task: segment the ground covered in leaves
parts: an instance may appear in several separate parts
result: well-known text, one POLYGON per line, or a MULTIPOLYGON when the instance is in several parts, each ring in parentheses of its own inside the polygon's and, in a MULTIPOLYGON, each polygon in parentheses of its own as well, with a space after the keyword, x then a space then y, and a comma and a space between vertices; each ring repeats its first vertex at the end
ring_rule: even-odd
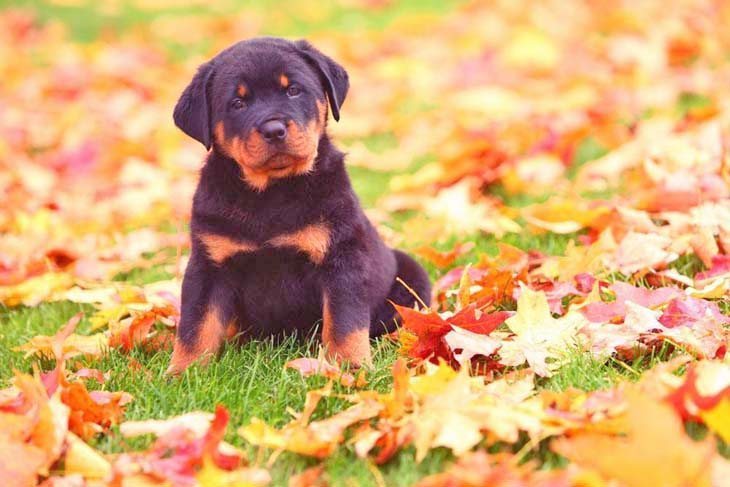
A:
POLYGON ((583 2, 402 2, 358 0, 241 7, 235 2, 120 1, 96 3, 66 0, 29 2, 22 10, 4 2, 0 15, 0 317, 0 480, 3 485, 149 485, 694 486, 726 486, 730 475, 730 363, 727 352, 730 319, 730 57, 730 5, 720 1, 583 2), (204 150, 172 126, 173 103, 199 63, 233 41, 261 34, 307 37, 349 69, 352 86, 339 123, 329 129, 347 152, 354 187, 387 241, 418 256, 436 281, 431 309, 399 309, 404 325, 395 335, 376 341, 374 368, 346 372, 320 358, 317 341, 292 337, 283 343, 259 342, 229 348, 208 367, 194 366, 177 379, 164 378, 179 308, 180 277, 187 261, 189 204, 204 150))

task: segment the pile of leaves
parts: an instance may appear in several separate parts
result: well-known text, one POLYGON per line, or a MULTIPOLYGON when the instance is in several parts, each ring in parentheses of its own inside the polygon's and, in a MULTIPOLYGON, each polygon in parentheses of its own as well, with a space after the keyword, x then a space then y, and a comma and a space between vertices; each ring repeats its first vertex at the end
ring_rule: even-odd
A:
MULTIPOLYGON (((344 448, 376 467, 408 453, 421 463, 435 449, 447 449, 453 458, 445 471, 420 480, 422 486, 523 485, 724 486, 730 476, 727 447, 730 442, 730 171, 729 38, 730 4, 712 1, 587 2, 555 0, 527 7, 521 2, 467 2, 438 18, 422 15, 399 17, 383 29, 360 28, 315 33, 310 40, 347 66, 352 83, 342 122, 329 127, 349 153, 349 163, 371 171, 400 171, 371 212, 387 239, 416 252, 436 273, 431 307, 397 308, 403 326, 390 338, 399 348, 387 390, 371 385, 371 371, 344 371, 320 357, 293 357, 284 373, 311 377, 304 407, 282 426, 254 418, 237 429, 236 442, 249 446, 248 453, 223 441, 230 419, 225 407, 165 419, 124 421, 130 394, 106 389, 113 370, 98 370, 110 348, 125 357, 130 368, 143 370, 142 358, 169 350, 180 310, 180 275, 186 266, 188 206, 204 150, 173 127, 169 117, 176 98, 199 62, 231 42, 260 33, 267 14, 158 19, 148 26, 86 44, 72 42, 62 23, 40 23, 30 11, 0 11, 0 195, 0 303, 9 309, 67 300, 89 307, 83 333, 77 331, 81 315, 17 346, 33 373, 16 372, 0 395, 0 483, 10 485, 266 485, 283 452, 310 458, 315 465, 291 480, 292 485, 323 485, 329 480, 320 463, 344 448), (593 391, 546 386, 577 359, 624 371, 630 378, 593 391), (161 268, 166 278, 140 286, 125 282, 125 273, 139 269, 161 268), (144 435, 155 438, 145 449, 121 440, 120 453, 102 452, 99 439, 120 440, 144 435), (178 60, 163 46, 172 40, 190 47, 211 38, 199 53, 178 60), (376 150, 370 140, 387 140, 376 150)), ((352 2, 360 13, 384 10, 389 2, 352 2)))
POLYGON ((99 384, 105 384, 105 375, 101 370, 82 368, 71 374, 67 369, 67 360, 75 356, 98 354, 102 341, 73 334, 81 317, 77 314, 53 337, 36 337, 29 346, 41 351, 47 345, 55 359, 56 365, 52 372, 42 373, 36 369, 33 375, 16 372, 12 386, 0 391, 0 408, 4 454, 0 466, 0 478, 6 485, 35 485, 42 476, 47 485, 82 485, 86 482, 106 483, 135 482, 139 485, 161 485, 170 482, 180 485, 243 485, 267 485, 270 477, 266 471, 245 466, 243 452, 221 442, 229 419, 224 407, 217 408, 215 415, 195 414, 162 422, 122 423, 121 434, 127 437, 154 433, 158 438, 148 450, 107 457, 85 442, 101 434, 109 434, 112 426, 119 425, 126 406, 133 398, 127 393, 87 389, 86 381, 92 379, 99 384))

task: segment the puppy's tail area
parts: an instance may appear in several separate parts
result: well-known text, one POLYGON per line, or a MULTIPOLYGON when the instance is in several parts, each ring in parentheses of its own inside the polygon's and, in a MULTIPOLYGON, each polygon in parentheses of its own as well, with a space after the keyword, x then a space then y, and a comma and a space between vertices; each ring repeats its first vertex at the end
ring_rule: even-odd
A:
POLYGON ((396 275, 403 283, 396 279, 393 283, 388 295, 386 302, 380 305, 373 318, 371 330, 371 336, 377 336, 394 331, 396 327, 397 313, 390 302, 406 307, 411 307, 418 302, 420 307, 420 301, 430 306, 431 294, 431 285, 428 274, 423 267, 407 254, 399 250, 393 250, 397 264, 397 270, 396 275), (413 292, 421 299, 419 300, 415 297, 413 292))

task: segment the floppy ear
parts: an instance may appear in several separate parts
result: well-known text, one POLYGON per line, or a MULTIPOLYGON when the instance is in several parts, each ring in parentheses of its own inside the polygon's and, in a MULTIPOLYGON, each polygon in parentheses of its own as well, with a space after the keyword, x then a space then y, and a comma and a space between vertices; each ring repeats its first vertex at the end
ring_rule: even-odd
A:
POLYGON ((208 62, 201 65, 190 83, 183 92, 174 109, 173 118, 176 125, 186 134, 202 143, 209 150, 211 146, 210 113, 210 106, 208 98, 208 86, 214 72, 212 62, 208 62))
POLYGON ((348 75, 344 68, 333 60, 316 49, 307 40, 299 40, 294 43, 299 52, 312 66, 316 68, 320 76, 320 79, 327 94, 334 119, 339 122, 339 110, 345 99, 349 86, 348 75))

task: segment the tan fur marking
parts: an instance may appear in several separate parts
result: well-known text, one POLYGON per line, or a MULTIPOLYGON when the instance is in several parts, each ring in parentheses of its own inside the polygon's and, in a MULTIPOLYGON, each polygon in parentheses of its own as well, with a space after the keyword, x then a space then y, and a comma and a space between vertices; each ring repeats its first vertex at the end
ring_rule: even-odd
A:
POLYGON ((224 123, 219 121, 214 128, 214 135, 222 151, 237 162, 241 168, 243 179, 253 188, 259 191, 265 190, 271 179, 280 178, 304 174, 313 170, 317 154, 319 139, 324 130, 326 111, 325 105, 318 100, 317 104, 318 116, 303 127, 290 120, 287 125, 288 135, 286 141, 286 154, 279 157, 288 157, 291 161, 291 165, 285 168, 276 170, 266 168, 265 164, 271 157, 276 155, 272 146, 265 141, 259 132, 255 130, 245 139, 239 136, 226 137, 224 123))
POLYGON ((306 253, 315 264, 321 264, 328 250, 330 241, 330 231, 328 226, 323 223, 319 223, 306 226, 300 230, 289 234, 280 235, 270 240, 270 244, 277 247, 293 247, 302 252, 306 253))
POLYGON ((321 133, 317 121, 313 120, 303 130, 297 123, 289 122, 288 126, 288 146, 291 151, 295 153, 307 154, 305 162, 295 167, 294 174, 303 174, 312 170, 318 151, 319 137, 321 133))
POLYGON ((280 83, 283 88, 287 88, 289 85, 289 81, 288 77, 284 74, 281 74, 279 80, 280 83))
POLYGON ((201 364, 205 364, 210 360, 211 356, 218 352, 226 336, 226 328, 219 318, 216 310, 212 308, 206 312, 203 318, 198 331, 198 339, 196 343, 191 346, 186 346, 176 337, 170 364, 166 372, 167 375, 178 375, 193 363, 199 360, 201 364))
POLYGON ((243 84, 239 84, 237 88, 237 92, 238 96, 242 98, 245 97, 247 93, 247 89, 243 84))
POLYGON ((263 191, 268 185, 270 179, 268 175, 264 173, 256 172, 247 167, 242 165, 241 167, 243 171, 244 180, 253 188, 258 191, 263 191))
POLYGON ((225 236, 213 234, 204 234, 200 234, 200 239, 204 245, 207 253, 214 262, 219 264, 239 252, 252 252, 257 250, 258 246, 252 242, 244 241, 237 241, 225 236))
POLYGON ((225 333, 225 337, 227 340, 231 340, 237 336, 239 332, 239 328, 235 322, 236 321, 231 321, 226 327, 225 333))
POLYGON ((260 163, 267 150, 266 143, 258 132, 254 131, 246 141, 237 136, 230 138, 226 138, 223 122, 218 122, 214 128, 214 135, 224 153, 235 160, 241 168, 243 178, 250 186, 259 191, 264 190, 268 184, 269 176, 264 172, 256 171, 252 166, 260 163))
POLYGON ((369 337, 369 327, 353 331, 343 339, 339 340, 335 339, 336 334, 335 330, 336 326, 334 322, 330 308, 328 295, 325 293, 323 297, 323 320, 322 341, 328 357, 337 361, 345 361, 356 367, 364 365, 372 366, 372 362, 369 337))

